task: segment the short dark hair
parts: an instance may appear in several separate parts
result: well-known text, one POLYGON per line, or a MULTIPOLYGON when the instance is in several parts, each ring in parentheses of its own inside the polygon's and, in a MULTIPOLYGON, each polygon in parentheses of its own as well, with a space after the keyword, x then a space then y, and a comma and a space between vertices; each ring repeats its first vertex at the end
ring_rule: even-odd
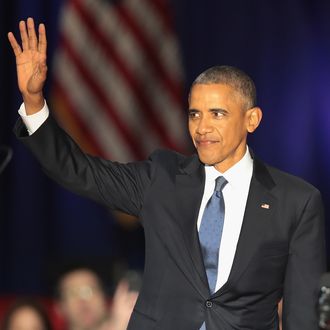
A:
POLYGON ((232 66, 223 65, 221 66, 214 66, 208 69, 203 72, 196 78, 192 84, 191 88, 197 84, 223 84, 228 85, 238 92, 246 101, 246 105, 247 109, 255 107, 257 103, 256 98, 256 88, 254 83, 251 77, 241 70, 237 68, 232 66))

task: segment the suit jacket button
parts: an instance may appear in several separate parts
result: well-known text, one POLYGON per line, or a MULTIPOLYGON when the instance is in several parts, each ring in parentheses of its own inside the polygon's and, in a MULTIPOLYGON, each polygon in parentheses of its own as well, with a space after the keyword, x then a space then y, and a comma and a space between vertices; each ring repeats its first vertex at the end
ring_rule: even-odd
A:
POLYGON ((208 300, 207 300, 205 304, 207 308, 211 308, 213 305, 212 301, 208 300))

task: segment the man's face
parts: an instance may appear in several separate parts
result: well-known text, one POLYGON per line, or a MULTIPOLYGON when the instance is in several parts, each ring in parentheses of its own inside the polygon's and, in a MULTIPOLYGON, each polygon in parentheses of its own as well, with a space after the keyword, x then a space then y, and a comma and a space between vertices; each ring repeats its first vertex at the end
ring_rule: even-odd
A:
POLYGON ((60 303, 60 310, 67 321, 71 329, 91 329, 101 324, 107 316, 107 312, 106 299, 96 276, 88 270, 78 270, 70 273, 63 278, 61 282, 60 289, 61 298, 60 303))
POLYGON ((190 135, 199 155, 200 161, 206 164, 212 165, 221 172, 224 172, 240 160, 244 155, 246 151, 246 143, 247 133, 253 131, 257 127, 251 124, 251 115, 254 110, 245 110, 242 97, 230 86, 222 84, 197 84, 192 87, 189 102, 189 129, 190 135))

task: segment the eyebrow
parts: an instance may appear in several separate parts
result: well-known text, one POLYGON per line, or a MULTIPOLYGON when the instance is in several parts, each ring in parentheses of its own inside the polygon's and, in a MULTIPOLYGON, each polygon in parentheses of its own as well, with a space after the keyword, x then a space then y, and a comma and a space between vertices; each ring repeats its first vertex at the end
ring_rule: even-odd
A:
POLYGON ((207 111, 212 112, 216 112, 229 113, 229 111, 225 109, 221 108, 212 108, 207 111))
MULTIPOLYGON (((207 111, 210 112, 219 112, 228 114, 229 112, 228 110, 221 108, 211 108, 207 111)), ((202 111, 194 108, 190 108, 189 107, 188 112, 200 112, 202 111)))

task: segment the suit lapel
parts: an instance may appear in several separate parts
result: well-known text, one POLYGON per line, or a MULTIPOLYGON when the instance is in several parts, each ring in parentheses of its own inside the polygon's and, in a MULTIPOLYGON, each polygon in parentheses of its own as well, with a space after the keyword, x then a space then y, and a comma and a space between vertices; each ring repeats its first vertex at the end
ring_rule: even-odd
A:
POLYGON ((276 208, 277 201, 275 197, 271 194, 271 190, 275 185, 267 169, 264 164, 257 160, 254 160, 254 170, 251 182, 244 216, 241 230, 235 255, 231 271, 228 280, 214 295, 216 296, 220 295, 229 290, 232 285, 237 282, 247 267, 260 245, 260 241, 264 238, 264 233, 270 222, 276 208))
POLYGON ((203 165, 199 161, 196 155, 188 162, 185 162, 176 176, 177 196, 178 222, 182 231, 186 248, 192 264, 192 272, 189 276, 194 276, 197 283, 201 281, 203 282, 203 295, 208 294, 208 283, 203 262, 199 241, 197 229, 197 219, 204 190, 205 174, 203 165))
MULTIPOLYGON (((275 184, 267 169, 264 164, 256 159, 254 159, 254 168, 241 230, 235 255, 231 271, 228 280, 213 296, 218 296, 229 290, 231 286, 236 283, 244 272, 259 247, 265 231, 276 209, 277 199, 272 195, 271 191, 275 184)), ((178 223, 184 238, 184 243, 186 250, 191 262, 191 271, 190 278, 192 277, 197 289, 206 297, 209 293, 208 284, 198 237, 197 226, 197 219, 204 190, 205 174, 203 166, 199 161, 197 155, 185 160, 176 176, 177 195, 178 223), (201 281, 203 284, 202 288, 200 285, 201 281)))

